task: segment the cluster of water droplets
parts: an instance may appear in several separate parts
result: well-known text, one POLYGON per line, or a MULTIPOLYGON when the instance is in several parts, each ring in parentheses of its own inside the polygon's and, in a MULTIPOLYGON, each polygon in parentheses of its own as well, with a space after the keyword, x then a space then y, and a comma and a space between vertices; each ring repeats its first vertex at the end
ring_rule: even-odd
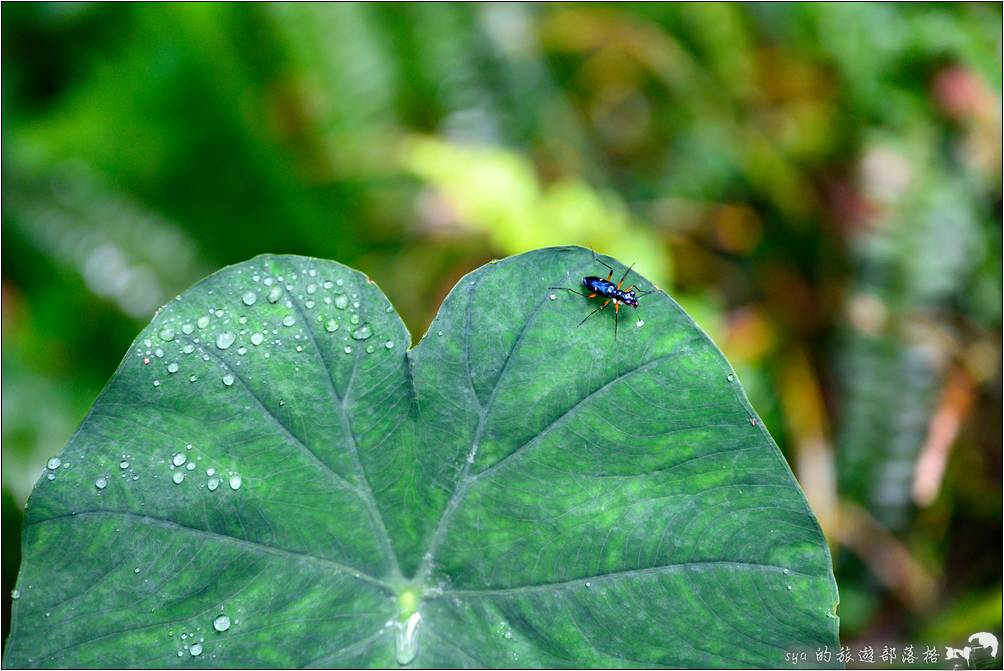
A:
MULTIPOLYGON (((196 462, 203 460, 201 455, 190 457, 190 453, 194 446, 188 443, 183 451, 174 452, 169 460, 162 460, 162 463, 167 463, 169 468, 172 472, 171 479, 174 484, 181 485, 185 482, 187 476, 202 477, 194 473, 199 467, 196 462)), ((214 467, 210 466, 204 472, 207 479, 199 485, 214 493, 224 481, 232 491, 236 491, 241 488, 243 480, 239 472, 229 471, 225 476, 214 467)))
POLYGON ((393 339, 376 337, 374 326, 365 319, 360 295, 344 277, 326 277, 313 267, 287 275, 273 274, 253 266, 234 271, 235 283, 244 285, 199 316, 181 314, 183 310, 164 312, 154 337, 147 337, 136 351, 145 366, 153 366, 152 385, 158 387, 176 379, 197 383, 207 370, 217 369, 219 383, 228 388, 241 380, 240 369, 242 362, 258 357, 268 360, 275 353, 291 350, 298 354, 309 350, 315 333, 340 340, 336 347, 347 356, 360 348, 369 355, 381 349, 392 350, 395 346, 393 339), (237 351, 238 359, 221 356, 231 350, 237 351))
MULTIPOLYGON (((201 633, 204 628, 200 625, 196 625, 189 631, 183 631, 178 635, 175 653, 178 657, 183 657, 187 654, 192 657, 198 657, 203 654, 206 644, 206 636, 201 633)), ((217 636, 221 635, 230 630, 231 626, 240 624, 240 618, 231 620, 230 616, 221 612, 212 619, 211 626, 217 636)), ((168 631, 168 638, 174 639, 176 632, 172 629, 168 631)), ((211 657, 216 658, 215 653, 211 657)))

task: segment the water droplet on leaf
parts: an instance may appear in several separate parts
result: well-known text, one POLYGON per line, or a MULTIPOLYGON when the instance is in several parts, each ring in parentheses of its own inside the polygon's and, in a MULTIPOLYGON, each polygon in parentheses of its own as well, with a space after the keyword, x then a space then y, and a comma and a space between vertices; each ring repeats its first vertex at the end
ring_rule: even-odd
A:
POLYGON ((234 333, 229 331, 225 331, 218 334, 216 340, 216 345, 219 349, 224 350, 228 349, 235 341, 236 337, 234 333))

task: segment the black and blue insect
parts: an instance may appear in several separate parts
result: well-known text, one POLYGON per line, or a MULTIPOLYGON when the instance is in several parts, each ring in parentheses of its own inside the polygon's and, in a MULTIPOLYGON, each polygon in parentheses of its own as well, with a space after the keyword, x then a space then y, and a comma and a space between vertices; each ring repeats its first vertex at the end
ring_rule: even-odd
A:
POLYGON ((583 293, 574 289, 565 287, 549 287, 553 289, 565 290, 591 299, 601 297, 606 299, 602 304, 587 315, 578 325, 579 327, 595 314, 605 309, 613 302, 615 313, 615 326, 614 330, 615 340, 617 339, 619 320, 619 305, 624 304, 637 309, 640 297, 653 293, 653 291, 637 291, 637 287, 633 284, 624 289, 621 288, 626 278, 631 271, 634 264, 626 269, 620 280, 615 285, 611 280, 614 270, 611 266, 597 258, 594 251, 593 257, 595 261, 605 266, 609 271, 607 277, 587 276, 582 279, 582 284, 588 293, 583 293))

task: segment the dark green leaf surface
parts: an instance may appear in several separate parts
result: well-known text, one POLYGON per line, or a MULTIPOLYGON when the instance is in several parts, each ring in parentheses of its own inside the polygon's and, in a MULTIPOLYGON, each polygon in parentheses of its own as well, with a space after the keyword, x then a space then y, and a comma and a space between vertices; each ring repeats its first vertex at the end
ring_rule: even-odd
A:
POLYGON ((212 275, 163 308, 134 344, 87 418, 32 494, 25 522, 24 557, 5 660, 7 666, 198 667, 396 666, 780 666, 787 652, 808 650, 806 665, 814 665, 816 647, 837 647, 836 591, 824 538, 785 462, 717 349, 672 300, 660 292, 644 297, 638 313, 628 307, 615 342, 613 307, 575 328, 596 302, 550 286, 578 287, 582 275, 606 275, 586 249, 556 247, 517 256, 470 273, 450 294, 422 342, 410 352, 407 331, 382 293, 366 277, 334 262, 287 256, 263 256, 212 275), (221 614, 230 619, 223 632, 213 626, 221 614))

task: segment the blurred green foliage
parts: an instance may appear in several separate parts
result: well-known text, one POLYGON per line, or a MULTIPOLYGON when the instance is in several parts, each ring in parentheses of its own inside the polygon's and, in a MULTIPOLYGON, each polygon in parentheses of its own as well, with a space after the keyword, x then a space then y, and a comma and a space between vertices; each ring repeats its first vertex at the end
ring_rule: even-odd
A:
POLYGON ((214 269, 266 251, 311 254, 362 268, 380 284, 418 336, 458 277, 489 259, 544 245, 579 243, 619 256, 675 295, 725 350, 800 479, 835 551, 844 641, 960 642, 971 631, 1001 628, 1001 9, 999 4, 526 5, 514 4, 161 5, 3 4, 3 582, 6 595, 17 571, 16 534, 23 503, 46 458, 65 443, 138 330, 160 303, 214 269))

